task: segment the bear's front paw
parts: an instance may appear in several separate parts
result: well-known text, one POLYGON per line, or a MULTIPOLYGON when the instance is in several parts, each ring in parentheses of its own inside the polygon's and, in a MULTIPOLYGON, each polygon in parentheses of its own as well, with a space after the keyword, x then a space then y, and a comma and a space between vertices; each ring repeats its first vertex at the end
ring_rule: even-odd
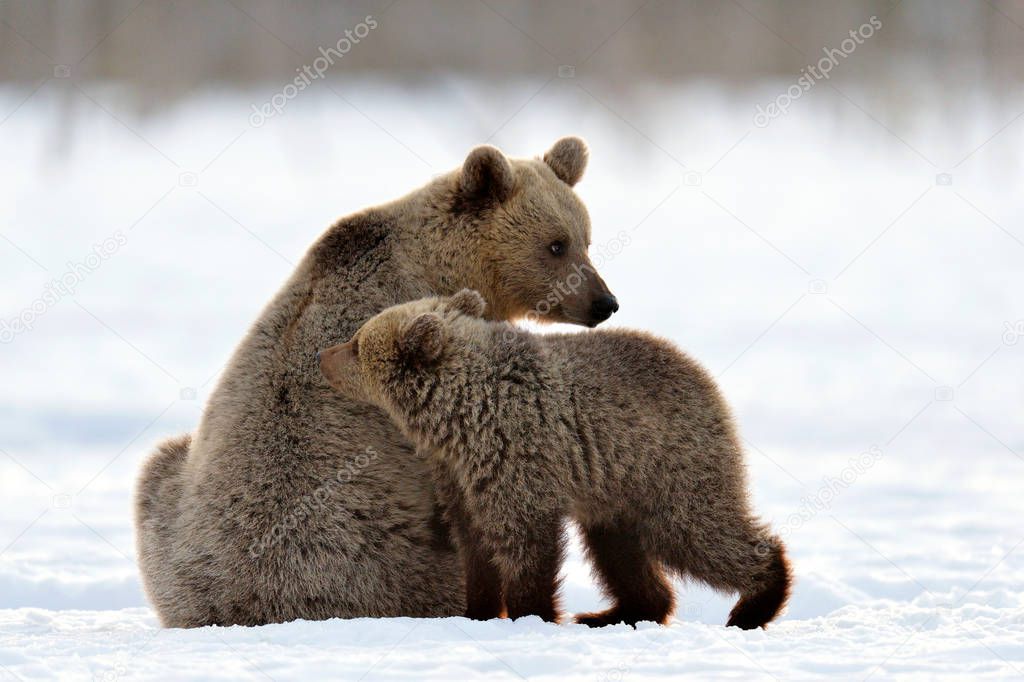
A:
POLYGON ((647 621, 664 624, 668 617, 654 614, 646 614, 618 607, 613 607, 603 611, 577 614, 574 622, 592 627, 601 627, 623 623, 635 628, 637 623, 647 621))
POLYGON ((575 616, 575 623, 582 624, 591 627, 601 627, 625 622, 631 626, 635 626, 635 622, 626 622, 618 608, 611 608, 604 611, 584 613, 575 616))

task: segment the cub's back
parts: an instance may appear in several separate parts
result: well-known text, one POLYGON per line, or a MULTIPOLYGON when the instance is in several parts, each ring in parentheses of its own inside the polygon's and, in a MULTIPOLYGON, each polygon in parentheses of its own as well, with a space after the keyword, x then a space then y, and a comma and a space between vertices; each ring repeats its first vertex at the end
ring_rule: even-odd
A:
POLYGON ((576 422, 593 449, 613 468, 634 466, 643 458, 650 465, 655 464, 650 458, 665 458, 679 465, 696 458, 723 458, 733 461, 740 451, 731 412, 710 373, 670 342, 642 331, 614 329, 545 336, 552 358, 561 365, 567 388, 576 407, 576 422))
POLYGON ((680 407, 703 407, 729 411, 711 374, 671 342, 643 331, 624 329, 611 329, 568 334, 550 335, 543 337, 563 368, 565 379, 586 402, 601 402, 626 408, 645 408, 652 413, 672 411, 680 407))

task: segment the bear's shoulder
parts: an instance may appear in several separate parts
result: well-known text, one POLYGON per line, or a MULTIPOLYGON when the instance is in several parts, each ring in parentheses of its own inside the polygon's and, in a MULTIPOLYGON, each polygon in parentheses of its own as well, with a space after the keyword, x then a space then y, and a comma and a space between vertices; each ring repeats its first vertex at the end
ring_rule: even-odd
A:
POLYGON ((378 261, 390 251, 391 241, 395 237, 397 221, 394 215, 389 212, 377 209, 370 209, 340 218, 324 233, 310 249, 308 256, 316 278, 343 271, 356 270, 361 262, 378 261))

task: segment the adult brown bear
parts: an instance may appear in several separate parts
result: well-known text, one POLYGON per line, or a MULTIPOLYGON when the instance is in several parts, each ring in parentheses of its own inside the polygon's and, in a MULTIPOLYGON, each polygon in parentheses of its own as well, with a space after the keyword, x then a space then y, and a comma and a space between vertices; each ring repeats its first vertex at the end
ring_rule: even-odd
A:
POLYGON ((540 159, 509 160, 493 146, 476 147, 462 167, 393 202, 342 218, 319 238, 237 348, 209 402, 196 433, 162 442, 144 465, 137 488, 136 523, 140 566, 146 592, 165 626, 184 627, 365 616, 450 616, 464 613, 463 575, 437 508, 426 465, 382 411, 346 399, 330 389, 316 362, 316 351, 348 338, 363 322, 387 306, 431 295, 449 295, 467 286, 484 294, 492 319, 510 319, 526 315, 591 326, 609 318, 618 305, 587 257, 591 229, 586 209, 571 188, 583 174, 588 152, 582 140, 564 137, 540 159))

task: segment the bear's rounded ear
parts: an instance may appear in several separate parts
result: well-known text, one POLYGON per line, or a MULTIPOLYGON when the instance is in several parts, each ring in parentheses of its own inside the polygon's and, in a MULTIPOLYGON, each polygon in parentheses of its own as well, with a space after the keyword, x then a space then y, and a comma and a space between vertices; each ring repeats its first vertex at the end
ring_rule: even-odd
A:
POLYGON ((470 316, 477 317, 482 317, 486 309, 486 303, 482 296, 476 291, 471 289, 462 289, 450 298, 447 303, 447 309, 457 311, 470 316))
POLYGON ((586 144, 580 137, 565 137, 558 140, 545 154, 543 158, 544 162, 553 170, 557 177, 570 186, 574 186, 581 179, 587 164, 589 151, 586 144))
POLYGON ((444 337, 444 324, 442 318, 435 313, 424 313, 416 317, 405 326, 401 333, 399 343, 399 354, 405 362, 413 364, 425 364, 430 363, 438 359, 442 353, 444 337))
POLYGON ((499 149, 490 145, 481 145, 471 150, 463 165, 461 175, 461 189, 469 196, 479 199, 491 199, 502 202, 510 197, 514 188, 514 176, 512 167, 509 161, 499 149))

